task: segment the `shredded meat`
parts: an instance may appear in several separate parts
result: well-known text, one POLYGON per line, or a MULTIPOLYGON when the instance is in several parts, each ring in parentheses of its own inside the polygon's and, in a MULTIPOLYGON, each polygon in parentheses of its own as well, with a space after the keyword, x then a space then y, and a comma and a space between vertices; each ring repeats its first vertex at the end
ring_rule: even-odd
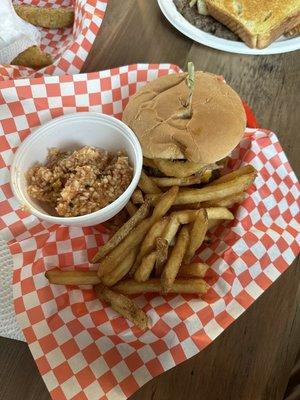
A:
POLYGON ((133 171, 129 163, 128 157, 124 153, 112 154, 107 151, 89 146, 86 146, 80 149, 70 152, 63 152, 58 149, 50 149, 45 165, 37 164, 32 167, 27 173, 28 193, 31 197, 50 204, 56 211, 59 216, 71 217, 88 214, 104 207, 118 198, 126 189, 129 185, 132 179, 133 171))

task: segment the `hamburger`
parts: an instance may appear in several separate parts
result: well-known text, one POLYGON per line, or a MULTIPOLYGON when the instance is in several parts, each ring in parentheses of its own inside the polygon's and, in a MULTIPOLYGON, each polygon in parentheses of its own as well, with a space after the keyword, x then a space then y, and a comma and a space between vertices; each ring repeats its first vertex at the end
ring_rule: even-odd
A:
POLYGON ((166 168, 171 162, 194 174, 201 171, 215 168, 218 162, 228 156, 241 140, 246 126, 246 116, 240 97, 220 76, 200 71, 194 72, 190 64, 188 73, 178 73, 161 77, 147 84, 130 99, 124 111, 123 120, 134 132, 140 141, 145 159, 143 163, 147 166, 156 167, 167 176, 178 176, 171 173, 174 168, 166 168))

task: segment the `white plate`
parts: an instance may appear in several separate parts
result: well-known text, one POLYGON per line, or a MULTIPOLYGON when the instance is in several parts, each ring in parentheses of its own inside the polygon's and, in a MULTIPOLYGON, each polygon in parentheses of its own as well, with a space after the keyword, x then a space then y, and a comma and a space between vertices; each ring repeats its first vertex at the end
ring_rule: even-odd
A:
POLYGON ((162 12, 171 24, 183 34, 197 42, 216 49, 234 53, 254 55, 262 55, 284 53, 300 49, 300 37, 289 39, 283 37, 274 42, 268 47, 264 49, 251 49, 242 42, 238 42, 220 38, 205 32, 189 23, 178 11, 172 0, 157 0, 159 6, 162 12))

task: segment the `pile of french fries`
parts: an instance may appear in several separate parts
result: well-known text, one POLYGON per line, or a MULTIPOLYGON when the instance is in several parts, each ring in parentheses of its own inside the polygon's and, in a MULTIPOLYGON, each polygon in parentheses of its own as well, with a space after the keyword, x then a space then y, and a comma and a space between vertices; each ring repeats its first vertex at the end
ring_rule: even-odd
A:
POLYGON ((150 292, 162 294, 172 293, 205 295, 209 287, 204 279, 208 266, 199 262, 192 262, 196 252, 207 238, 207 231, 224 220, 231 220, 235 217, 228 208, 244 199, 246 190, 254 181, 257 171, 251 166, 245 166, 228 174, 212 180, 214 165, 204 167, 199 164, 188 162, 145 159, 143 172, 138 186, 126 208, 130 217, 99 250, 92 260, 93 263, 99 263, 98 271, 69 271, 65 272, 54 270, 46 272, 46 276, 52 284, 79 285, 93 285, 98 298, 109 304, 113 309, 142 329, 147 329, 148 319, 145 313, 127 296, 150 292), (149 170, 153 175, 149 176, 149 170))

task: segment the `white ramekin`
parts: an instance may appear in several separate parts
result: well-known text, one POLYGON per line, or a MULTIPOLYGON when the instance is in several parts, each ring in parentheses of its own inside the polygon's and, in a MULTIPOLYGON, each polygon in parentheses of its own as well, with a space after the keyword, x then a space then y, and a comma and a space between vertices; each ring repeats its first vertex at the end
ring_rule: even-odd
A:
POLYGON ((56 118, 40 127, 25 139, 16 152, 11 169, 11 182, 14 194, 24 208, 37 217, 50 223, 71 226, 77 226, 82 227, 95 225, 106 221, 115 215, 126 205, 138 183, 141 172, 143 159, 141 147, 138 140, 130 128, 120 121, 110 116, 94 112, 79 112, 79 113, 67 115, 56 118), (123 194, 112 203, 100 210, 87 215, 75 217, 59 217, 50 215, 33 199, 29 197, 26 187, 26 173, 35 162, 44 163, 48 153, 48 149, 54 147, 64 150, 73 150, 86 145, 94 146, 115 152, 121 150, 125 150, 133 167, 134 171, 133 178, 129 186, 123 194))

